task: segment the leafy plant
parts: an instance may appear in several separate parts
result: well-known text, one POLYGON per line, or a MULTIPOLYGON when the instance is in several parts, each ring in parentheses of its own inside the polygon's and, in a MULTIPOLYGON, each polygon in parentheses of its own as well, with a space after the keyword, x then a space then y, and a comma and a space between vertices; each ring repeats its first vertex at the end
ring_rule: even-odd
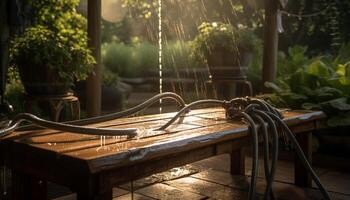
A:
POLYGON ((205 66, 205 64, 204 63, 200 63, 194 60, 194 59, 191 55, 191 43, 189 42, 180 41, 176 41, 172 42, 166 43, 163 54, 164 68, 167 69, 177 71, 175 70, 182 69, 186 69, 197 68, 205 66))
POLYGON ((105 46, 104 45, 105 50, 105 54, 103 57, 103 63, 108 69, 122 77, 133 77, 137 72, 135 68, 134 61, 133 52, 134 54, 132 47, 122 43, 114 43, 114 42, 105 46))
MULTIPOLYGON (((281 63, 287 63, 282 67, 278 66, 281 71, 277 80, 275 83, 264 83, 269 87, 273 89, 275 93, 268 98, 276 105, 282 107, 289 107, 295 109, 315 109, 322 110, 327 114, 328 118, 327 125, 332 126, 341 126, 350 125, 350 95, 350 54, 348 54, 348 61, 340 64, 340 60, 339 56, 331 60, 326 57, 317 57, 309 59, 301 54, 306 51, 306 48, 296 47, 290 49, 289 54, 281 63), (292 69, 283 69, 288 66, 292 69)), ((346 51, 348 52, 349 45, 344 46, 339 54, 343 58, 346 51)))
MULTIPOLYGON (((118 75, 122 77, 126 77, 130 78, 140 76, 147 70, 158 70, 159 59, 158 56, 159 54, 158 45, 147 42, 135 42, 134 46, 122 43, 117 43, 113 42, 113 43, 103 45, 102 50, 102 57, 103 63, 107 69, 118 75)), ((194 59, 191 55, 191 46, 190 42, 174 41, 166 44, 163 48, 163 68, 168 70, 187 69, 200 67, 205 65, 194 60, 194 59)))
POLYGON ((86 20, 74 10, 79 1, 75 0, 28 0, 29 5, 32 7, 31 19, 33 26, 26 29, 23 35, 19 35, 11 41, 10 58, 11 65, 16 67, 39 66, 41 67, 46 66, 59 72, 59 76, 71 84, 76 80, 82 80, 87 78, 92 69, 92 65, 95 61, 87 45, 86 20))
POLYGON ((135 53, 134 56, 135 56, 134 61, 137 66, 138 66, 137 69, 138 69, 140 73, 139 74, 145 70, 153 69, 157 69, 159 60, 158 59, 159 52, 158 51, 158 46, 154 44, 147 42, 141 42, 137 44, 136 44, 134 48, 135 53))
POLYGON ((218 22, 209 23, 205 22, 198 27, 199 33, 193 41, 194 52, 194 56, 199 60, 206 60, 206 56, 208 55, 217 48, 219 48, 223 50, 231 53, 235 55, 239 55, 239 50, 241 49, 248 50, 253 49, 258 39, 254 34, 252 30, 247 27, 240 24, 236 27, 229 24, 218 22))
POLYGON ((24 89, 20 79, 19 74, 17 68, 11 67, 10 67, 7 72, 7 80, 5 93, 4 95, 7 102, 15 108, 13 113, 10 114, 14 115, 23 112, 23 107, 24 97, 23 92, 24 94, 24 89))

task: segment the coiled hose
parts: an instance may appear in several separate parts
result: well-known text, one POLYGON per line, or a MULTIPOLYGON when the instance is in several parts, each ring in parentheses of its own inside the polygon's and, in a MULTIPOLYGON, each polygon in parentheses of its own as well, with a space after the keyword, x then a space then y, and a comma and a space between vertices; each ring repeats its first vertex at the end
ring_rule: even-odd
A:
POLYGON ((229 101, 214 100, 212 99, 196 101, 182 108, 178 113, 159 129, 160 130, 166 129, 180 117, 186 117, 183 115, 194 107, 209 104, 214 104, 222 106, 226 111, 226 115, 227 119, 235 119, 239 118, 243 119, 248 123, 253 142, 253 152, 252 173, 248 196, 249 200, 255 199, 256 182, 258 173, 258 131, 256 121, 259 125, 263 135, 264 155, 264 168, 267 185, 265 190, 264 199, 275 199, 272 190, 272 186, 276 170, 278 155, 278 142, 279 134, 277 130, 277 125, 283 129, 281 136, 289 139, 295 150, 299 158, 302 162, 304 166, 309 172, 320 190, 323 197, 328 200, 331 198, 312 168, 305 155, 292 132, 283 120, 282 121, 283 115, 278 110, 263 100, 252 98, 236 98, 229 101), (269 164, 269 139, 267 131, 268 127, 272 134, 272 154, 271 167, 269 164))

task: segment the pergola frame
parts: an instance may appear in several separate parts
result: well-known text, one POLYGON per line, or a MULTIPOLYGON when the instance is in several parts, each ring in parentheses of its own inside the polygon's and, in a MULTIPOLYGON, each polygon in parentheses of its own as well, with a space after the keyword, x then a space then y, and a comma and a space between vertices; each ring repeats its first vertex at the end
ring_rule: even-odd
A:
MULTIPOLYGON (((87 114, 91 117, 100 115, 101 111, 101 41, 101 0, 88 0, 88 34, 89 40, 88 44, 91 49, 96 61, 94 72, 87 80, 86 89, 86 100, 87 114)), ((263 66, 262 72, 262 77, 263 83, 267 81, 271 82, 275 80, 276 76, 277 62, 278 42, 277 21, 277 15, 279 4, 278 0, 265 0, 265 13, 264 36, 263 66)), ((265 87, 263 87, 263 92, 269 92, 269 90, 265 87)))

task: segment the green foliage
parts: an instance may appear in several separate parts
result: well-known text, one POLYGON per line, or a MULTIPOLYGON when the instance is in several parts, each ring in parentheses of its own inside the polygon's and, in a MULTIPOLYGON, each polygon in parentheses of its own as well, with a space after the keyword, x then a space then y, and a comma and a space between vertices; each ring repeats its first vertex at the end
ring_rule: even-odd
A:
MULTIPOLYGON (((104 66, 109 70, 119 76, 124 77, 129 77, 129 78, 142 76, 143 72, 150 70, 158 70, 159 60, 158 56, 159 54, 158 46, 154 44, 147 42, 139 42, 135 41, 133 45, 129 45, 122 43, 112 43, 103 45, 102 50, 102 58, 104 66)), ((191 55, 191 50, 192 50, 190 42, 176 41, 174 42, 170 42, 164 45, 163 52, 163 69, 166 69, 175 71, 178 69, 187 69, 199 67, 205 65, 202 63, 197 63, 191 55)))
POLYGON ((295 109, 322 109, 328 116, 327 126, 337 126, 350 125, 350 70, 350 54, 347 54, 349 51, 350 45, 343 46, 337 57, 330 59, 326 57, 307 58, 304 54, 307 48, 297 47, 290 48, 289 55, 279 62, 286 65, 279 65, 280 72, 277 81, 274 83, 265 83, 265 85, 273 89, 275 93, 269 96, 270 100, 277 106, 289 107, 295 109), (340 59, 340 57, 345 58, 346 53, 348 58, 347 61, 340 59), (346 62, 345 63, 339 64, 341 60, 346 62), (289 67, 292 69, 287 69, 289 67))
POLYGON ((288 51, 288 57, 284 52, 280 51, 278 53, 278 67, 277 76, 283 76, 287 75, 292 74, 302 67, 306 67, 309 63, 310 61, 308 57, 306 55, 307 47, 296 45, 294 46, 289 48, 288 51))
POLYGON ((283 15, 283 24, 285 31, 282 35, 282 49, 295 44, 300 44, 309 46, 312 54, 317 54, 324 51, 329 52, 331 49, 334 54, 338 50, 342 43, 349 42, 350 37, 349 33, 350 29, 350 1, 338 0, 328 1, 330 0, 317 0, 313 1, 307 0, 300 0, 298 1, 288 1, 288 4, 285 10, 291 13, 297 14, 301 13, 306 15, 313 14, 313 15, 302 17, 287 15, 283 15))
POLYGON ((26 0, 27 2, 30 6, 32 10, 29 17, 31 18, 34 24, 38 24, 55 27, 54 26, 55 22, 60 19, 64 16, 68 14, 76 15, 76 13, 75 9, 78 5, 79 4, 79 0, 26 0))
POLYGON ((23 107, 24 97, 24 90, 23 86, 19 80, 15 81, 12 81, 6 84, 6 91, 4 95, 7 101, 15 108, 14 113, 10 113, 14 115, 20 113, 24 111, 23 107))
POLYGON ((134 53, 132 47, 124 44, 122 43, 110 43, 103 47, 104 49, 105 47, 105 54, 103 57, 103 63, 108 69, 122 77, 134 77, 137 72, 136 65, 134 64, 133 53, 134 53))
POLYGON ((219 48, 225 51, 230 52, 234 55, 238 55, 240 49, 249 50, 253 50, 254 46, 258 40, 253 31, 242 25, 235 27, 229 24, 218 22, 209 23, 205 22, 198 27, 199 33, 194 40, 193 43, 195 57, 199 60, 205 60, 206 56, 216 49, 219 48))
POLYGON ((156 8, 158 4, 158 1, 148 0, 123 0, 124 6, 129 7, 127 8, 131 9, 131 14, 135 17, 139 18, 148 19, 155 15, 154 12, 156 12, 157 9, 156 8))
POLYGON ((6 88, 4 96, 6 100, 11 105, 15 108, 14 113, 10 113, 13 115, 23 112, 24 92, 24 88, 21 82, 19 75, 18 69, 10 66, 7 72, 7 79, 6 88))
POLYGON ((135 65, 136 63, 138 67, 137 68, 141 71, 148 69, 157 69, 158 67, 159 60, 158 59, 159 52, 158 51, 158 46, 148 42, 141 42, 134 47, 135 55, 134 59, 135 65))
POLYGON ((171 42, 166 45, 164 50, 163 55, 164 68, 167 69, 173 70, 175 71, 179 69, 188 69, 202 67, 206 64, 195 61, 192 55, 191 54, 191 46, 190 42, 176 41, 175 42, 171 42))
POLYGON ((76 80, 81 80, 86 79, 92 70, 93 64, 95 62, 87 45, 86 21, 84 17, 75 12, 75 8, 80 0, 27 0, 33 9, 32 18, 33 26, 26 29, 23 35, 19 35, 11 41, 10 58, 11 65, 16 67, 37 66, 46 66, 57 70, 60 76, 66 80, 71 84, 76 80))
MULTIPOLYGON (((163 19, 163 30, 166 36, 172 40, 181 39, 192 40, 196 33, 196 27, 204 21, 202 20, 211 21, 221 21, 236 25, 241 24, 256 29, 261 28, 263 23, 263 16, 264 12, 263 8, 263 4, 258 1, 247 1, 221 0, 217 1, 209 0, 170 0, 166 1, 162 1, 163 19), (184 31, 184 33, 178 33, 175 27, 181 27, 184 31)), ((130 12, 128 16, 138 21, 143 20, 144 24, 151 25, 157 23, 158 1, 150 0, 122 0, 124 4, 130 12)))
POLYGON ((119 42, 129 43, 131 39, 131 25, 129 22, 129 18, 123 18, 122 21, 116 22, 109 22, 105 20, 101 19, 101 41, 102 43, 119 42))
POLYGON ((117 74, 113 72, 110 69, 106 68, 103 64, 102 69, 102 74, 101 72, 102 76, 102 79, 103 85, 108 86, 116 87, 118 84, 118 78, 119 78, 117 74))
POLYGON ((253 51, 252 58, 248 66, 247 77, 247 78, 252 84, 255 95, 256 94, 260 93, 261 86, 262 68, 263 48, 261 40, 257 40, 255 45, 254 46, 253 51))

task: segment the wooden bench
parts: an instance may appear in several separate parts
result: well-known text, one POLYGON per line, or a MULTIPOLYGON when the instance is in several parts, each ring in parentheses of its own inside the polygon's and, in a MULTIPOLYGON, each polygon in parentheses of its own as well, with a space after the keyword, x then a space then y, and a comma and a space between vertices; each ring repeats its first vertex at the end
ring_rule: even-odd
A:
MULTIPOLYGON (((106 137, 105 145, 101 146, 101 136, 82 135, 56 131, 48 129, 20 132, 7 138, 1 142, 1 157, 4 162, 13 172, 13 189, 14 199, 46 199, 46 181, 50 181, 67 186, 77 193, 77 199, 82 200, 112 199, 112 187, 123 183, 190 163, 213 156, 226 153, 231 154, 231 174, 244 174, 244 156, 242 152, 242 148, 249 145, 251 139, 248 133, 248 128, 244 123, 235 121, 226 121, 223 109, 219 108, 193 110, 181 124, 172 125, 168 131, 152 131, 173 117, 174 113, 161 114, 119 119, 90 125, 94 127, 110 127, 122 128, 133 127, 139 129, 139 135, 134 138, 123 138, 106 137)), ((297 136, 299 141, 309 160, 311 161, 311 133, 318 128, 318 123, 325 115, 321 112, 290 111, 284 112, 285 120, 297 136)), ((296 159, 295 168, 295 183, 300 186, 310 186, 311 178, 296 159)))

